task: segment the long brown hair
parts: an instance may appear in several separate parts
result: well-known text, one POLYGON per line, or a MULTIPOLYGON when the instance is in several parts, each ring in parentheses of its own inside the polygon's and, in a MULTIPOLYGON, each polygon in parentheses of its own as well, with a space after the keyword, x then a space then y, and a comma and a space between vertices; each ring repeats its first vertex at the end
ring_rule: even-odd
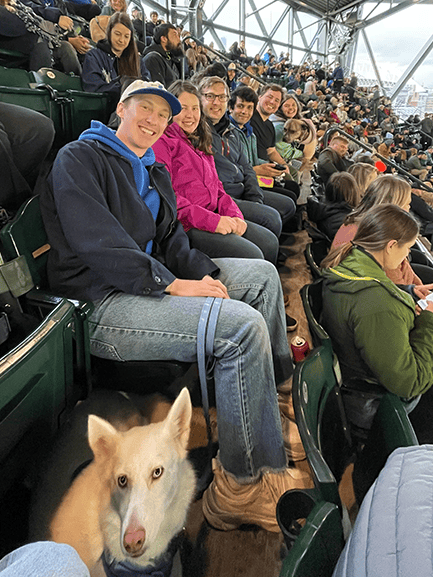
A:
POLYGON ((130 41, 118 59, 118 72, 120 76, 125 76, 133 78, 141 78, 140 61, 139 56, 134 37, 134 28, 128 15, 124 12, 115 12, 111 17, 108 23, 106 31, 106 38, 111 47, 111 34, 113 29, 116 24, 121 24, 130 30, 131 34, 130 41))
POLYGON ((411 195, 411 187, 409 183, 399 176, 387 175, 381 175, 376 178, 368 187, 363 198, 359 204, 346 218, 343 224, 346 225, 355 223, 369 210, 373 207, 382 204, 394 204, 401 208, 409 202, 411 195))
POLYGON ((168 91, 172 93, 174 96, 179 97, 182 93, 186 92, 197 97, 200 108, 200 119, 197 127, 193 133, 186 135, 193 147, 209 155, 212 155, 212 134, 209 126, 203 113, 202 105, 200 95, 196 87, 189 81, 176 80, 169 86, 168 91))
POLYGON ((419 226, 416 220, 407 212, 398 206, 391 204, 381 204, 370 209, 363 217, 360 221, 356 234, 352 241, 338 247, 330 252, 321 263, 321 268, 328 268, 338 266, 350 253, 354 246, 358 246, 369 252, 378 252, 384 249, 390 240, 396 240, 399 245, 407 243, 414 239, 419 234, 419 226))

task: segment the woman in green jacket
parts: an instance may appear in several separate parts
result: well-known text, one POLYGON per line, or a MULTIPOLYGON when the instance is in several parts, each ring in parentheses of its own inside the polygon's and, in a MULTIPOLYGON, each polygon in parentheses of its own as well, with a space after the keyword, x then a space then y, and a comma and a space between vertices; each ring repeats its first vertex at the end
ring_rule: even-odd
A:
MULTIPOLYGON (((411 295, 394 284, 386 275, 384 269, 396 269, 406 257, 418 234, 418 224, 412 216, 396 205, 384 204, 371 209, 363 218, 353 241, 331 251, 322 263, 324 280, 323 289, 323 324, 330 336, 341 365, 344 383, 350 388, 350 381, 355 378, 378 384, 400 397, 409 400, 425 392, 433 383, 433 306, 433 302, 429 302, 426 311, 419 312, 411 295)), ((362 426, 362 415, 353 415, 353 406, 348 416, 351 421, 362 426)), ((360 401, 357 406, 360 412, 362 405, 360 401)))

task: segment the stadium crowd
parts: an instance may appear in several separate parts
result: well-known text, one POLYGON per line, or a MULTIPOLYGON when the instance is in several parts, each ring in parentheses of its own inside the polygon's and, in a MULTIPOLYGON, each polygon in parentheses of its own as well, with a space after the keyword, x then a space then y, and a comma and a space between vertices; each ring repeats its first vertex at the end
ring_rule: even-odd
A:
MULTIPOLYGON (((26 53, 30 69, 52 66, 81 75, 84 91, 113 93, 115 108, 107 125, 97 121, 77 139, 52 155, 53 128, 40 114, 0 102, 0 162, 3 178, 1 205, 8 219, 34 191, 41 195, 41 211, 51 247, 48 263, 49 286, 57 295, 94 301, 95 310, 91 318, 91 347, 95 355, 118 360, 194 360, 197 321, 205 296, 223 297, 216 337, 215 393, 219 423, 219 457, 214 463, 214 479, 204 495, 204 514, 211 525, 225 531, 250 522, 276 532, 275 506, 283 491, 311 486, 311 477, 299 463, 305 462, 294 418, 291 391, 293 367, 286 331, 295 331, 298 321, 285 313, 285 300, 277 269, 290 261, 290 246, 306 218, 326 247, 322 264, 324 309, 323 322, 332 339, 346 380, 360 378, 401 396, 409 412, 433 383, 432 302, 422 312, 416 303, 433 289, 433 267, 413 246, 420 232, 431 240, 433 228, 433 122, 429 114, 400 121, 378 86, 360 86, 355 72, 346 77, 338 61, 331 67, 313 61, 296 67, 285 53, 248 56, 244 40, 233 44, 223 59, 189 37, 189 33, 151 13, 148 23, 137 8, 129 15, 125 0, 112 0, 103 8, 93 0, 55 0, 50 5, 34 0, 0 0, 0 47, 26 53), (44 159, 48 169, 35 182, 44 159)), ((367 430, 372 422, 365 417, 365 394, 347 407, 350 423, 367 430)))

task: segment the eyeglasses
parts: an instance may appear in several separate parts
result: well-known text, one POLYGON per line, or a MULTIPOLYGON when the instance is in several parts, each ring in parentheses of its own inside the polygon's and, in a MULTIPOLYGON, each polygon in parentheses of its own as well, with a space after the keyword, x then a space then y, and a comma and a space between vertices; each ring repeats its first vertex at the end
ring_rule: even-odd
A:
POLYGON ((227 94, 224 94, 216 95, 212 93, 205 93, 203 95, 207 101, 212 102, 216 100, 218 100, 221 102, 227 102, 228 100, 228 98, 227 94))

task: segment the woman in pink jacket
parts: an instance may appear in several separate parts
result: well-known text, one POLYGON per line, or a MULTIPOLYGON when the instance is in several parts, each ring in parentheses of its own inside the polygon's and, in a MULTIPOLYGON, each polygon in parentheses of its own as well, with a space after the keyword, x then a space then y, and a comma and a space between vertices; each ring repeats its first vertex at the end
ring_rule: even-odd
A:
POLYGON ((157 161, 165 164, 170 173, 177 200, 178 217, 189 237, 192 246, 199 249, 211 257, 264 258, 262 249, 266 244, 270 231, 254 223, 245 221, 241 211, 235 202, 225 191, 217 174, 211 148, 212 139, 210 130, 201 110, 200 99, 196 88, 191 82, 178 80, 168 88, 182 103, 182 112, 175 116, 163 135, 152 147, 157 161))

